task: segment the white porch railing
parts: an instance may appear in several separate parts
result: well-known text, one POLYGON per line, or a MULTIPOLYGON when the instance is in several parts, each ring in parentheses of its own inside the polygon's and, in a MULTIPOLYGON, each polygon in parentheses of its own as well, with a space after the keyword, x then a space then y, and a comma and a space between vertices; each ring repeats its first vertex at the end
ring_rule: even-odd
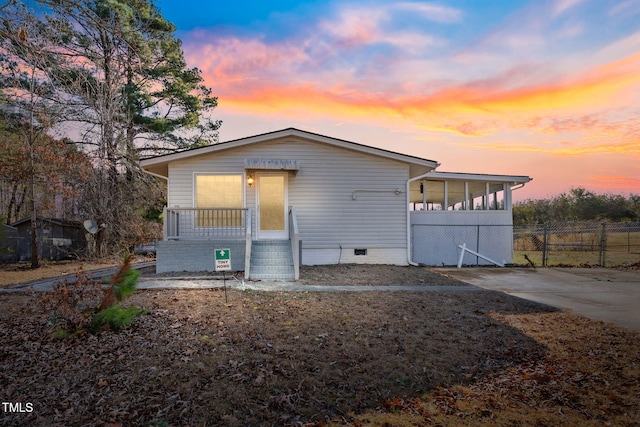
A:
POLYGON ((291 243, 293 260, 294 268, 294 280, 299 280, 300 272, 300 245, 298 225, 296 211, 294 207, 290 207, 289 218, 289 238, 291 243))
POLYGON ((252 227, 251 229, 252 221, 252 212, 250 208, 249 208, 246 213, 245 217, 246 221, 245 238, 245 265, 244 276, 245 280, 250 280, 250 263, 251 259, 252 237, 252 227))
POLYGON ((193 239, 197 240, 226 239, 245 239, 246 235, 247 222, 250 222, 250 211, 245 208, 164 208, 164 240, 188 240, 193 239))

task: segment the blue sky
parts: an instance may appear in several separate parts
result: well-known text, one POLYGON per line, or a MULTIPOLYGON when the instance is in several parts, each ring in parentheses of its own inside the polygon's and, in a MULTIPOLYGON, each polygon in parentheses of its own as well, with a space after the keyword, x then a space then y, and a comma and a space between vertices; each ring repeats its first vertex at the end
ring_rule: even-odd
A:
POLYGON ((214 116, 223 120, 222 141, 294 126, 305 130, 440 161, 442 171, 529 175, 535 180, 516 193, 516 199, 550 196, 580 185, 598 193, 640 193, 640 0, 511 0, 497 1, 445 0, 432 2, 414 1, 335 1, 313 2, 281 1, 222 2, 161 0, 157 3, 165 17, 176 24, 189 65, 200 68, 207 83, 221 102, 214 116))

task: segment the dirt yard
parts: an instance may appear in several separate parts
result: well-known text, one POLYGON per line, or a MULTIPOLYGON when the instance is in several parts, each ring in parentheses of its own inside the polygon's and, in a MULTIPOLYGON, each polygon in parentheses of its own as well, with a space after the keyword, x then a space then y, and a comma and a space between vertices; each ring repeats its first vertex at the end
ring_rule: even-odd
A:
MULTIPOLYGON (((35 311, 36 296, 0 293, 0 396, 3 402, 15 402, 33 410, 20 413, 0 412, 0 425, 58 426, 75 425, 116 426, 292 425, 325 426, 485 425, 492 426, 545 425, 637 426, 640 418, 640 334, 491 291, 343 292, 336 293, 228 291, 228 303, 222 290, 139 290, 128 302, 148 310, 124 331, 54 340, 49 333, 46 314, 35 311)), ((388 277, 380 279, 381 271, 370 267, 340 266, 304 269, 302 282, 310 284, 452 284, 453 280, 421 268, 384 269, 388 277)))

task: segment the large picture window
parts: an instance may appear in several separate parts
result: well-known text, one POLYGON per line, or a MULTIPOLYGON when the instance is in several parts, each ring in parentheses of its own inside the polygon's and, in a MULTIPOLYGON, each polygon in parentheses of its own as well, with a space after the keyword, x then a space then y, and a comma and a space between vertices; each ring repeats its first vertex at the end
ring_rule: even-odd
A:
POLYGON ((242 225, 242 212, 237 209, 243 208, 243 175, 215 175, 197 174, 195 177, 195 206, 201 210, 197 211, 197 226, 202 227, 236 227, 242 225))

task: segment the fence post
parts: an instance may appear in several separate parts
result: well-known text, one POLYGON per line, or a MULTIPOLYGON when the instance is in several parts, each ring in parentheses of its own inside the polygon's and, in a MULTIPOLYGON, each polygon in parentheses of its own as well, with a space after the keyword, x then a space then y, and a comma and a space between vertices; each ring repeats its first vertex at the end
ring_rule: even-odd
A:
POLYGON ((605 268, 605 261, 606 239, 606 223, 602 223, 601 233, 600 240, 600 257, 599 261, 601 266, 605 268))
POLYGON ((542 266, 545 267, 547 266, 548 256, 547 249, 548 251, 548 223, 544 223, 543 234, 543 238, 542 259, 542 266))

